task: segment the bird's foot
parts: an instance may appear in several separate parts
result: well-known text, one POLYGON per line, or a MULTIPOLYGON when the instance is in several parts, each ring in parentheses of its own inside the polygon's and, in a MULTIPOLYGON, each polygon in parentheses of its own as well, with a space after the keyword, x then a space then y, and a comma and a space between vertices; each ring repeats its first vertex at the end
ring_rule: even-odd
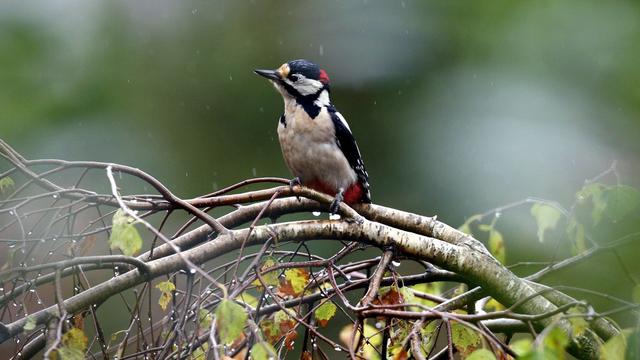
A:
POLYGON ((340 205, 343 201, 344 189, 341 188, 335 196, 335 197, 330 206, 329 211, 330 209, 330 214, 338 214, 340 205))
MULTIPOLYGON (((299 177, 292 178, 294 179, 289 180, 289 186, 292 192, 293 192, 293 187, 296 186, 301 186, 301 181, 299 177)), ((296 194, 296 199, 300 202, 301 200, 299 196, 297 195, 296 194)))

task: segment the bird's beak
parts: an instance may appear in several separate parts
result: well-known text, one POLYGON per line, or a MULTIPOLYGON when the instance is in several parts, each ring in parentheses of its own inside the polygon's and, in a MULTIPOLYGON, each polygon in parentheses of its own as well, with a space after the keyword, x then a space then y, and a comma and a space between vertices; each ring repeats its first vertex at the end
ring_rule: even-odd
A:
POLYGON ((275 70, 265 70, 257 69, 253 71, 259 75, 268 79, 276 81, 281 80, 281 77, 279 71, 275 70))

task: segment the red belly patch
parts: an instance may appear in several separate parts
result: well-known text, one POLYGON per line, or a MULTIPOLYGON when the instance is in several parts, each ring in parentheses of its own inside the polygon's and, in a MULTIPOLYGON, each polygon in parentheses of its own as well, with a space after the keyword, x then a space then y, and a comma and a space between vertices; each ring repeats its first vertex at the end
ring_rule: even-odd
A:
MULTIPOLYGON (((343 197, 344 202, 349 205, 361 202, 364 192, 362 186, 357 182, 352 185, 344 192, 343 197)), ((318 180, 315 180, 310 182, 302 184, 317 191, 327 194, 331 196, 336 196, 337 191, 329 186, 318 180)))

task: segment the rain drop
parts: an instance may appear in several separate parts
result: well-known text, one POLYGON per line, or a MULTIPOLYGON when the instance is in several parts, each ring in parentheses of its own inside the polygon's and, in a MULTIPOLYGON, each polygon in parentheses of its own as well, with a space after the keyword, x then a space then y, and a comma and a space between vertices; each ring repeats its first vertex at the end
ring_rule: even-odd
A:
POLYGON ((195 274, 196 273, 196 269, 195 268, 191 268, 190 271, 191 274, 195 274))
POLYGON ((334 347, 334 349, 336 352, 340 352, 342 351, 340 347, 337 345, 334 347))
POLYGON ((322 215, 320 214, 322 213, 318 211, 314 211, 313 213, 312 211, 312 215, 317 217, 318 216, 322 215))
POLYGON ((392 264, 394 267, 398 267, 402 264, 398 261, 394 261, 396 260, 392 261, 392 264))
POLYGON ((341 218, 342 217, 338 214, 330 214, 329 217, 330 220, 340 220, 341 218))
POLYGON ((58 198, 58 195, 57 194, 53 194, 53 198, 56 199, 58 198))

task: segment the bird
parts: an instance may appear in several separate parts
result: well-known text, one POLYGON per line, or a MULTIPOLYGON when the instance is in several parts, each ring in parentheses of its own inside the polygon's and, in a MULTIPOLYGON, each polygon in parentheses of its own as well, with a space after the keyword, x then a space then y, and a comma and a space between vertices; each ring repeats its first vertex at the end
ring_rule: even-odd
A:
POLYGON ((255 73, 269 80, 284 99, 284 112, 278 119, 277 131, 284 161, 294 177, 290 185, 300 184, 334 197, 329 209, 331 214, 337 214, 341 203, 352 205, 358 203, 371 203, 369 179, 359 148, 347 122, 330 100, 330 79, 326 71, 317 64, 305 59, 287 61, 275 70, 255 69, 255 73))

